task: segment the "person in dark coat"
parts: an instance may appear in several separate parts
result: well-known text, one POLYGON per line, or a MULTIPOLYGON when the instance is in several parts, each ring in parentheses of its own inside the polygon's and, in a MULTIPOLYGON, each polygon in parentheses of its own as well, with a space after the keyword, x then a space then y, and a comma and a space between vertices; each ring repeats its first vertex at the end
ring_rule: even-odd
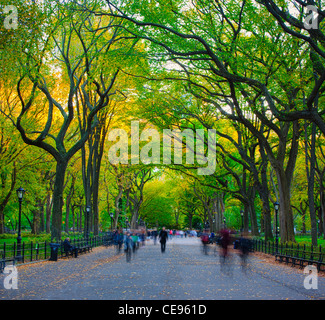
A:
POLYGON ((159 237, 161 245, 161 252, 164 253, 166 248, 166 242, 168 238, 168 235, 166 229, 165 231, 165 227, 163 227, 159 234, 159 237))
POLYGON ((230 234, 229 230, 225 229, 222 229, 220 233, 221 235, 221 239, 222 254, 225 259, 228 253, 228 246, 230 243, 230 234))
POLYGON ((156 245, 157 237, 158 235, 157 230, 154 230, 152 233, 154 241, 154 245, 156 245))
POLYGON ((78 248, 75 247, 71 245, 70 240, 70 238, 66 238, 63 243, 64 250, 67 254, 67 252, 73 252, 74 254, 75 259, 78 255, 78 248))

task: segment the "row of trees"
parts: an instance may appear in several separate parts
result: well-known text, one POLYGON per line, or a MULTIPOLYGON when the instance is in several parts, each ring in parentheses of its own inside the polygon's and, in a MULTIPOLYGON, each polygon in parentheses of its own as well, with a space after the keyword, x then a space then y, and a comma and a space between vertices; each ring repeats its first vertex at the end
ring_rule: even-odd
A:
MULTIPOLYGON (((207 128, 216 128, 219 139, 225 139, 232 144, 233 152, 226 149, 224 143, 218 143, 217 151, 220 156, 219 162, 227 173, 218 172, 213 178, 203 179, 205 184, 218 190, 229 189, 229 181, 224 176, 232 174, 237 184, 237 195, 245 207, 246 219, 249 213, 252 221, 252 229, 257 233, 257 224, 254 218, 254 200, 257 192, 263 204, 264 230, 267 238, 271 236, 270 192, 267 183, 267 169, 274 171, 276 182, 276 195, 280 204, 280 233, 282 241, 294 241, 294 223, 291 197, 299 147, 302 142, 305 146, 308 202, 313 243, 317 241, 317 218, 315 200, 316 144, 322 146, 324 127, 322 96, 324 78, 323 33, 322 24, 324 15, 320 3, 295 1, 280 2, 272 1, 193 1, 189 3, 184 1, 162 1, 157 4, 147 0, 136 4, 107 1, 109 11, 97 11, 98 15, 120 18, 129 34, 149 44, 148 55, 151 60, 151 74, 142 76, 150 83, 151 92, 142 94, 144 104, 148 101, 145 117, 151 111, 150 121, 162 127, 167 125, 194 129, 200 126, 207 128), (305 21, 310 12, 306 10, 307 5, 313 5, 318 14, 316 29, 306 25, 305 21), (233 126, 238 136, 226 134, 223 119, 233 126), (241 169, 239 174, 233 170, 235 165, 241 169), (316 143, 317 131, 320 139, 316 143)), ((319 200, 322 219, 324 213, 323 199, 319 200)), ((323 187, 319 186, 320 194, 323 187)))
MULTIPOLYGON (((17 182, 27 181, 35 190, 30 208, 46 207, 47 226, 51 223, 52 238, 60 238, 64 205, 67 229, 71 210, 73 218, 76 207, 92 206, 92 214, 87 222, 97 233, 101 216, 109 221, 109 212, 114 208, 114 227, 118 224, 120 214, 128 212, 131 226, 136 226, 140 216, 158 224, 151 211, 170 213, 175 224, 179 215, 185 214, 190 227, 194 216, 199 215, 202 222, 219 227, 230 212, 243 213, 244 228, 257 236, 262 230, 267 238, 273 238, 273 201, 280 202, 280 234, 282 241, 294 241, 295 214, 309 215, 313 243, 317 243, 318 220, 322 231, 325 225, 324 172, 324 123, 322 102, 325 76, 323 18, 320 2, 250 0, 212 1, 204 0, 186 1, 178 0, 160 1, 142 0, 135 3, 108 0, 76 1, 43 1, 44 5, 19 3, 20 20, 19 31, 0 30, 4 48, 1 52, 1 120, 3 124, 1 156, 3 174, 2 195, 0 209, 0 226, 4 225, 5 213, 10 207, 10 197, 17 182), (197 175, 197 169, 204 163, 197 156, 195 163, 167 165, 175 171, 173 178, 188 184, 171 197, 166 193, 171 183, 164 183, 163 192, 154 194, 146 186, 160 183, 164 161, 162 155, 158 163, 131 165, 111 164, 105 156, 114 143, 107 138, 110 129, 121 128, 131 135, 130 122, 135 119, 140 120, 141 128, 156 128, 162 134, 164 129, 193 130, 204 129, 205 157, 211 152, 216 155, 215 169, 211 175, 197 175), (305 24, 308 14, 307 5, 313 5, 318 12, 316 29, 305 24), (212 131, 215 135, 213 147, 207 143, 212 131), (102 200, 105 206, 98 207, 102 200)), ((141 141, 141 147, 146 146, 152 160, 153 147, 146 141, 141 141)), ((183 140, 184 155, 189 144, 183 140)))

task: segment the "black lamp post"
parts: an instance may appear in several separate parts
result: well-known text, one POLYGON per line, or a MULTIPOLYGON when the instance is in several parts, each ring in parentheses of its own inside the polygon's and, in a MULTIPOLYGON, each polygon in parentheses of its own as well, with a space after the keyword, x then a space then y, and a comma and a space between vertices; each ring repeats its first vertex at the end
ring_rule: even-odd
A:
POLYGON ((223 220, 224 224, 224 229, 226 229, 226 220, 224 216, 223 220))
POLYGON ((243 224, 244 212, 243 210, 240 211, 241 219, 241 232, 243 232, 244 226, 243 224))
POLYGON ((22 202, 25 191, 21 186, 20 188, 16 190, 19 203, 19 218, 18 229, 17 246, 17 254, 16 258, 17 260, 21 260, 22 256, 21 255, 21 214, 22 202))
POLYGON ((110 215, 111 221, 111 233, 112 231, 113 217, 114 215, 111 211, 110 215))
POLYGON ((276 202, 278 201, 274 202, 274 207, 276 215, 276 255, 278 252, 278 239, 279 241, 278 236, 279 238, 278 231, 278 214, 279 206, 280 206, 278 202, 276 202))
POLYGON ((128 229, 129 221, 128 222, 128 218, 127 216, 125 220, 126 228, 127 229, 128 229))
POLYGON ((86 227, 86 240, 88 245, 89 231, 89 219, 91 208, 89 205, 87 206, 86 207, 86 214, 87 212, 86 217, 87 222, 86 227))

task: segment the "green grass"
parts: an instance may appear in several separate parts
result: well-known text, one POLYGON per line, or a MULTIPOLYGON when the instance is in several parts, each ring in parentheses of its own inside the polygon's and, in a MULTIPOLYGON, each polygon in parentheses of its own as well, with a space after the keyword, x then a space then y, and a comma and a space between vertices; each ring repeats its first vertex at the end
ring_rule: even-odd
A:
MULTIPOLYGON (((311 245, 312 242, 311 235, 296 235, 295 239, 297 244, 301 245, 305 244, 307 245, 311 245)), ((323 235, 321 235, 317 240, 317 246, 321 245, 321 246, 325 248, 325 239, 323 239, 323 235)), ((257 239, 264 240, 264 236, 263 238, 262 236, 257 239)), ((281 243, 281 238, 279 238, 279 243, 281 243)), ((275 239, 274 237, 274 241, 275 243, 275 239)))
MULTIPOLYGON (((296 238, 295 238, 297 243, 301 244, 305 244, 307 245, 311 244, 311 236, 307 236, 305 235, 303 236, 296 236, 296 238)), ((318 247, 320 244, 322 247, 325 246, 325 238, 324 240, 322 236, 320 237, 318 237, 317 243, 318 247)))

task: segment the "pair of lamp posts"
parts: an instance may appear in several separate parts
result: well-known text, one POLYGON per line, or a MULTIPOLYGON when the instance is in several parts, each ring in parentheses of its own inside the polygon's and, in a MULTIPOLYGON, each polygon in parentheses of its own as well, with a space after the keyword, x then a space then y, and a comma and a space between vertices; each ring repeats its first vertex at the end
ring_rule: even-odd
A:
MULTIPOLYGON (((20 260, 19 261, 22 259, 21 252, 21 242, 22 238, 21 237, 21 222, 22 204, 23 198, 26 191, 21 187, 16 190, 16 191, 19 203, 19 212, 18 227, 17 246, 17 253, 16 260, 20 260)), ((87 215, 86 220, 86 235, 87 241, 88 243, 89 233, 89 216, 91 208, 90 206, 86 206, 86 211, 87 215)))

